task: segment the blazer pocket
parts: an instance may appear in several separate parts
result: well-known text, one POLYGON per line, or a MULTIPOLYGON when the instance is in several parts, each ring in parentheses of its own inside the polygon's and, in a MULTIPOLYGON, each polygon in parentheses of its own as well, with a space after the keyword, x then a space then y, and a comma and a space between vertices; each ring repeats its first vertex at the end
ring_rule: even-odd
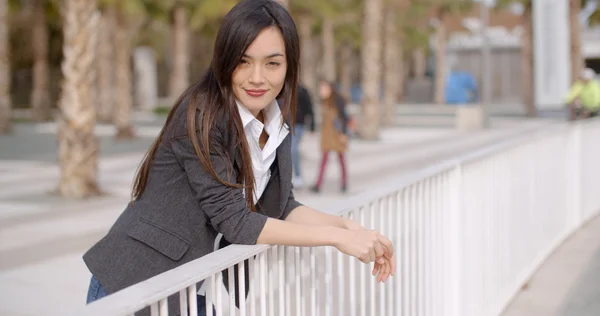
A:
POLYGON ((130 237, 143 243, 171 259, 176 261, 180 260, 189 249, 189 242, 178 236, 146 220, 141 219, 127 232, 130 237))

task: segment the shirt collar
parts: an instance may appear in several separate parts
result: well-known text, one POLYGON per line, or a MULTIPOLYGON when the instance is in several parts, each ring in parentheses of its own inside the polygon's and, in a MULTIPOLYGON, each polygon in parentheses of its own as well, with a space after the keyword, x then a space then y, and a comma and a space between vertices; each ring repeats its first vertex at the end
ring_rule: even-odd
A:
MULTIPOLYGON (((275 100, 266 107, 263 111, 264 116, 265 124, 264 124, 266 132, 270 135, 281 122, 281 117, 282 113, 276 100, 275 100)), ((246 128, 251 122, 255 121, 260 123, 249 110, 245 107, 237 99, 236 102, 244 128, 246 128)))

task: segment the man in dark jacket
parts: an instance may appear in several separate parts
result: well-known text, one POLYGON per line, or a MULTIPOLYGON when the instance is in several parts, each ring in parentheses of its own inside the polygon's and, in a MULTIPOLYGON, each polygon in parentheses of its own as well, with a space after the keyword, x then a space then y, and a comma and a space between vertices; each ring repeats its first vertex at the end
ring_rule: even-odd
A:
POLYGON ((300 142, 305 131, 308 128, 311 132, 315 132, 315 122, 312 102, 311 97, 307 89, 300 84, 298 88, 296 117, 294 133, 292 136, 292 146, 291 144, 293 169, 294 170, 293 179, 294 188, 299 189, 304 185, 302 177, 300 156, 299 147, 300 142))

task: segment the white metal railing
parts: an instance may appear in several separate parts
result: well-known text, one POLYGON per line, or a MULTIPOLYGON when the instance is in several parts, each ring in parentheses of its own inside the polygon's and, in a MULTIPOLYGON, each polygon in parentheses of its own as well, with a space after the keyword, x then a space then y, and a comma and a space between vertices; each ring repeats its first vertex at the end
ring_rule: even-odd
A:
MULTIPOLYGON (((340 315, 475 316, 498 315, 552 250, 600 210, 600 196, 595 191, 600 173, 600 121, 592 120, 571 124, 557 124, 466 154, 394 180, 386 184, 340 202, 328 212, 354 219, 366 227, 379 230, 395 242, 398 272, 385 284, 376 284, 369 267, 328 247, 305 249, 289 247, 253 246, 233 245, 97 301, 78 311, 74 315, 130 315, 150 305, 153 315, 167 315, 167 305, 180 302, 182 315, 195 315, 196 284, 205 279, 207 283, 207 306, 215 305, 217 315, 340 315), (242 286, 228 294, 223 289, 221 271, 228 272, 231 290, 235 264, 243 280, 245 259, 249 259, 250 286, 248 300, 235 309, 235 296, 245 297, 246 289, 242 286)), ((208 308, 207 315, 212 315, 212 308, 208 308)))

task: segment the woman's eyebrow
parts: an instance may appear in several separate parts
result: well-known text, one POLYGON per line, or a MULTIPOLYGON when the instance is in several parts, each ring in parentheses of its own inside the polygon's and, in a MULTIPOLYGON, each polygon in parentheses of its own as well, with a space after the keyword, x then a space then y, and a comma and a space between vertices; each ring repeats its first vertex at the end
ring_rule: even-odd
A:
MULTIPOLYGON (((273 53, 264 57, 265 59, 277 57, 283 57, 285 56, 281 53, 277 52, 278 53, 273 53)), ((247 54, 244 54, 243 57, 252 59, 256 59, 255 58, 247 54)))

